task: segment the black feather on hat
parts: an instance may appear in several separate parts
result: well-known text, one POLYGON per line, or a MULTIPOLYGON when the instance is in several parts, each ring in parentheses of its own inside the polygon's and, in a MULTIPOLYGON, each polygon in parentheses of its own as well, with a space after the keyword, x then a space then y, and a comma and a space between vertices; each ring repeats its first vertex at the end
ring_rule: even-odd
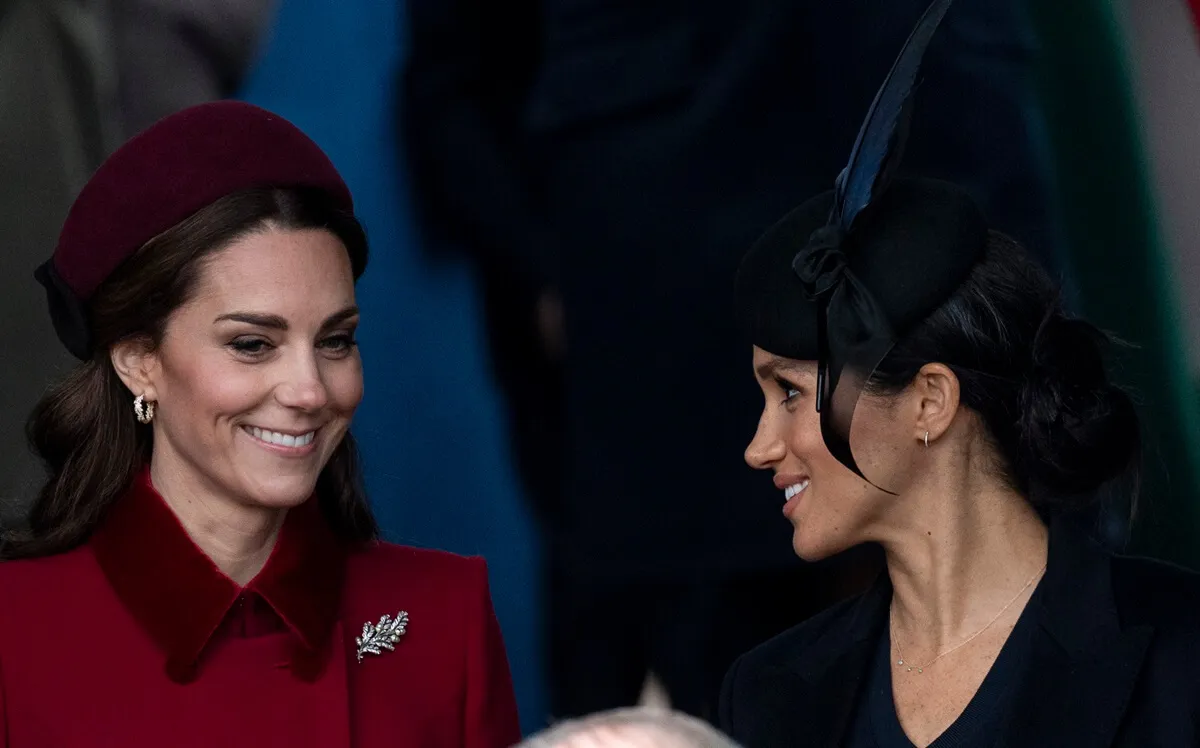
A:
POLYGON ((962 283, 984 252, 988 228, 976 204, 960 187, 930 179, 892 179, 901 158, 911 116, 911 96, 923 55, 952 0, 934 0, 917 24, 875 98, 858 135, 848 163, 836 180, 835 188, 800 205, 764 234, 743 260, 736 282, 736 308, 755 345, 775 355, 818 362, 817 408, 825 445, 840 462, 864 479, 849 447, 850 423, 863 386, 897 340, 945 302, 962 283))

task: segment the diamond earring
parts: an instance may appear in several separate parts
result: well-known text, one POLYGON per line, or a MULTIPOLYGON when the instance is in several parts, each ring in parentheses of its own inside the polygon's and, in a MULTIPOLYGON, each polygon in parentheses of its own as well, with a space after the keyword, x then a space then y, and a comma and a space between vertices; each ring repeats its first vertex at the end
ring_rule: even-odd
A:
POLYGON ((133 404, 135 413, 138 420, 141 424, 150 424, 153 420, 155 413, 155 403, 152 401, 146 402, 144 395, 138 395, 135 399, 133 404))

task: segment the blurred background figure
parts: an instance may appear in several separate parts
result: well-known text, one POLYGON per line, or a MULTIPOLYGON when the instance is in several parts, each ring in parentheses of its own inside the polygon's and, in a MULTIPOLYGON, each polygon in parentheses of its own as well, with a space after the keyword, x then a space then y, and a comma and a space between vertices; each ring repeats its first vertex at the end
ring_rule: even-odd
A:
POLYGON ((44 295, 30 279, 32 271, 55 243, 71 201, 91 173, 121 138, 115 103, 115 68, 104 15, 81 3, 50 0, 14 0, 0 5, 0 175, 0 234, 3 238, 0 270, 0 414, 0 525, 15 518, 42 481, 41 471, 26 445, 24 419, 56 372, 64 372, 71 359, 56 342, 49 318, 44 313, 44 295))
MULTIPOLYGON (((810 568, 790 557, 779 491, 746 470, 740 458, 757 410, 746 343, 736 333, 729 299, 738 259, 759 234, 800 199, 832 183, 879 81, 927 0, 880 3, 756 2, 517 2, 410 0, 411 42, 404 89, 407 144, 427 245, 461 250, 476 259, 505 325, 492 321, 493 352, 516 424, 539 423, 539 431, 515 429, 519 452, 537 455, 524 472, 548 541, 548 649, 552 713, 560 718, 636 702, 648 669, 662 682, 675 708, 707 715, 726 669, 737 653, 803 619, 861 584, 862 557, 810 568)), ((1031 245, 1047 266, 1064 271, 1047 186, 1046 131, 1030 75, 1035 43, 1019 4, 992 0, 960 0, 930 52, 907 168, 967 184, 997 225, 1031 245)))
POLYGON ((649 708, 622 708, 560 723, 522 742, 517 748, 738 748, 734 742, 701 720, 678 712, 649 708))
POLYGON ((197 103, 230 97, 238 91, 259 52, 262 37, 273 17, 278 0, 107 0, 112 20, 113 45, 118 73, 117 90, 122 122, 127 136, 139 132, 163 117, 197 103))

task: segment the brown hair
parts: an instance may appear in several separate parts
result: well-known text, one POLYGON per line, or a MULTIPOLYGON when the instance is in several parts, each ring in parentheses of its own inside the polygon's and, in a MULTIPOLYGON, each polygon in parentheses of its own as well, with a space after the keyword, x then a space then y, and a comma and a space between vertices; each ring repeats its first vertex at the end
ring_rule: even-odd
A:
POLYGON ((985 254, 959 289, 935 312, 898 342, 874 373, 867 389, 881 395, 903 391, 926 363, 941 362, 950 367, 959 379, 961 403, 981 417, 998 455, 999 476, 1045 511, 1071 509, 1089 504, 1105 484, 1122 487, 1136 507, 1141 455, 1141 435, 1138 414, 1130 396, 1109 379, 1105 354, 1115 341, 1096 327, 1066 312, 1057 285, 1019 244, 1001 233, 991 232, 985 254))
MULTIPOLYGON (((99 288, 88 306, 94 353, 40 400, 27 422, 27 434, 33 449, 45 465, 49 478, 35 499, 24 528, 0 536, 0 559, 39 557, 65 552, 87 541, 108 508, 128 487, 138 470, 150 461, 153 433, 136 422, 131 397, 112 365, 109 351, 116 342, 142 338, 151 346, 160 345, 169 316, 192 297, 203 269, 203 261, 239 238, 267 226, 295 229, 323 228, 337 236, 348 250, 356 280, 366 267, 367 243, 364 231, 353 215, 338 209, 322 191, 310 189, 261 188, 242 191, 223 197, 151 240, 121 266, 99 288)), ((317 494, 324 516, 338 535, 354 543, 376 538, 377 526, 366 499, 355 443, 347 433, 318 478, 317 494)))

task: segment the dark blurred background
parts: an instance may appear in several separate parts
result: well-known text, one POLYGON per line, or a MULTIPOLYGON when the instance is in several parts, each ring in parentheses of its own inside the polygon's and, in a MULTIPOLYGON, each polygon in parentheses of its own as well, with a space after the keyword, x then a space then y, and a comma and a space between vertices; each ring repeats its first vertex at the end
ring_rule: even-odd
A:
MULTIPOLYGON (((1 0, 0 10, 0 348, 0 521, 17 522, 41 475, 24 444, 23 421, 43 388, 71 364, 55 340, 32 269, 49 255, 72 197, 108 152, 149 123, 185 106, 216 98, 240 97, 288 116, 325 148, 350 184, 372 241, 372 264, 359 286, 368 395, 355 421, 374 503, 389 540, 486 555, 527 730, 563 716, 650 698, 705 715, 723 669, 734 655, 862 585, 876 567, 870 550, 814 566, 793 559, 775 488, 740 462, 761 403, 749 369, 749 349, 733 327, 730 292, 738 259, 756 236, 797 202, 833 185, 868 103, 926 0, 514 0, 1 0)), ((1121 495, 1107 496, 1096 533, 1115 546, 1200 567, 1200 435, 1195 388, 1200 376, 1200 159, 1200 55, 1194 18, 1186 0, 957 0, 928 56, 905 169, 960 181, 975 193, 996 227, 1021 239, 1064 281, 1072 305, 1132 344, 1117 357, 1119 379, 1138 394, 1150 436, 1138 520, 1130 528, 1121 495)))

